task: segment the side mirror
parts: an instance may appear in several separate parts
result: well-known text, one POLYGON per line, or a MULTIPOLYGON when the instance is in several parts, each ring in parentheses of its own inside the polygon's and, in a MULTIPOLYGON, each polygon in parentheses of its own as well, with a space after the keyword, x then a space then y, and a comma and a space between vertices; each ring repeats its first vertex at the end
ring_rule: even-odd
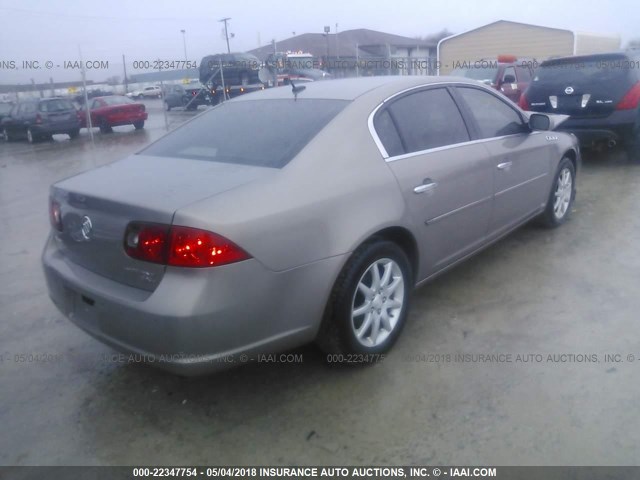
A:
POLYGON ((529 120, 529 127, 534 131, 544 131, 549 130, 551 124, 550 119, 547 115, 534 113, 530 115, 529 120))
POLYGON ((516 83, 516 80, 514 75, 508 74, 510 75, 506 75, 503 79, 503 82, 501 83, 516 83))

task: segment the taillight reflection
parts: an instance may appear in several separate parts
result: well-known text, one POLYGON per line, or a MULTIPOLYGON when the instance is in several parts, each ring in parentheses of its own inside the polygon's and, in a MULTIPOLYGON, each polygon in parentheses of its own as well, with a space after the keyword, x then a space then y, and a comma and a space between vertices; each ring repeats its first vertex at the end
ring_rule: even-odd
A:
POLYGON ((60 204, 54 200, 50 198, 49 205, 49 214, 51 226, 56 230, 60 232, 63 232, 62 216, 60 204))

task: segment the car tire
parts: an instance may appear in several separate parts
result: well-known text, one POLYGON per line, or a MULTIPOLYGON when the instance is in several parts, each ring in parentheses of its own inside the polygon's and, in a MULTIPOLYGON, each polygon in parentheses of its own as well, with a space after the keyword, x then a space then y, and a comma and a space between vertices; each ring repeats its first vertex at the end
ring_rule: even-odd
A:
POLYGON ((75 129, 68 132, 69 137, 73 140, 78 138, 80 133, 80 129, 75 129))
POLYGON ((138 121, 133 123, 135 130, 140 130, 144 128, 144 121, 138 121))
POLYGON ((106 134, 114 132, 112 128, 105 119, 101 119, 98 123, 99 127, 101 133, 106 134))
POLYGON ((166 111, 171 111, 171 107, 172 108, 166 100, 165 103, 165 107, 166 111))
POLYGON ((568 157, 564 157, 559 163, 552 185, 546 207, 540 218, 540 222, 544 227, 551 228, 557 227, 564 223, 570 215, 572 206, 576 195, 576 183, 575 179, 576 175, 574 164, 568 157))
POLYGON ((380 239, 375 239, 364 244, 353 253, 341 272, 335 283, 328 301, 316 341, 318 345, 327 355, 327 360, 334 364, 332 356, 358 354, 365 364, 376 360, 376 355, 384 353, 390 349, 399 335, 406 320, 413 283, 412 269, 406 254, 396 243, 380 239))
POLYGON ((27 128, 27 133, 26 131, 27 139, 28 143, 33 144, 38 142, 39 138, 37 134, 33 132, 31 128, 27 128))

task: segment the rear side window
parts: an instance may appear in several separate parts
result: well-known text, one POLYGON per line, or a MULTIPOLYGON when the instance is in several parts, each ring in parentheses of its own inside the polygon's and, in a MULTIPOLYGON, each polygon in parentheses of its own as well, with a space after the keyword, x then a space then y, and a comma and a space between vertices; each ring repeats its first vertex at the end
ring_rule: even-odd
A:
POLYGON ((396 156, 404 153, 404 149, 397 130, 387 109, 385 109, 375 116, 374 127, 378 136, 389 156, 396 156))
POLYGON ((468 106, 477 124, 481 138, 489 138, 520 133, 524 132, 524 126, 523 121, 517 111, 490 93, 475 88, 457 87, 458 91, 468 106))
POLYGON ((288 99, 227 102, 200 116, 143 150, 140 154, 279 168, 282 168, 350 102, 340 100, 302 99, 296 100, 288 99))
POLYGON ((397 126, 402 143, 407 153, 415 152, 438 147, 469 141, 470 138, 465 124, 455 103, 446 89, 442 88, 436 88, 409 94, 393 102, 388 108, 390 114, 397 126))

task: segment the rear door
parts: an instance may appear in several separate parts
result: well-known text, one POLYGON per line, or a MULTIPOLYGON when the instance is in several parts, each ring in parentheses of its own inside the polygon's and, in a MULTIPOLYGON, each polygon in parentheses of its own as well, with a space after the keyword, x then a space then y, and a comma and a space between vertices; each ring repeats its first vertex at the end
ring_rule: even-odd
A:
POLYGON ((387 162, 397 179, 416 229, 421 247, 421 277, 424 278, 440 270, 476 248, 483 240, 486 233, 491 211, 491 200, 493 192, 493 174, 489 156, 484 146, 470 142, 470 134, 448 89, 444 87, 431 87, 422 90, 411 92, 391 101, 378 111, 374 120, 374 126, 389 156, 387 162))
POLYGON ((544 205, 547 199, 552 153, 553 137, 539 132, 531 132, 520 113, 514 106, 485 89, 469 86, 457 86, 456 92, 464 106, 464 110, 471 118, 478 137, 488 149, 490 153, 494 180, 494 204, 490 227, 491 234, 498 234, 511 228, 522 221, 544 205))

